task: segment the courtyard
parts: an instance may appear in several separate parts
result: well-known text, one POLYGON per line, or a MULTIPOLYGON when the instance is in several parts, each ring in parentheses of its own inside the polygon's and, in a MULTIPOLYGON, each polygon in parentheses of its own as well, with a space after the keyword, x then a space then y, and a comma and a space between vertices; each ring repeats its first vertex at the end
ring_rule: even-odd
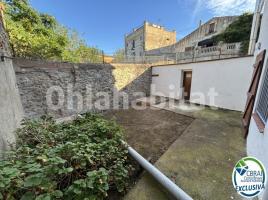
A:
MULTIPOLYGON (((126 141, 143 156, 150 161, 168 177, 173 181, 194 199, 201 200, 213 200, 216 196, 218 200, 233 199, 241 199, 232 186, 231 177, 233 168, 238 159, 246 155, 245 146, 241 126, 241 113, 239 112, 219 109, 215 110, 206 107, 201 109, 197 106, 191 106, 187 104, 181 104, 177 101, 173 106, 166 102, 151 107, 141 111, 129 109, 109 112, 106 116, 117 121, 125 130, 126 134, 126 141)), ((172 199, 156 182, 146 171, 140 177, 136 184, 123 199, 128 200, 144 200, 150 199, 159 200, 172 199)))
POLYGON ((246 198, 268 200, 267 178, 268 152, 267 124, 268 120, 268 76, 267 43, 268 0, 227 0, 151 2, 126 2, 91 2, 83 1, 74 3, 27 0, 5 0, 0 2, 1 63, 0 72, 0 200, 18 199, 37 200, 46 199, 87 200, 242 200, 246 198), (70 21, 70 12, 74 17, 70 21))

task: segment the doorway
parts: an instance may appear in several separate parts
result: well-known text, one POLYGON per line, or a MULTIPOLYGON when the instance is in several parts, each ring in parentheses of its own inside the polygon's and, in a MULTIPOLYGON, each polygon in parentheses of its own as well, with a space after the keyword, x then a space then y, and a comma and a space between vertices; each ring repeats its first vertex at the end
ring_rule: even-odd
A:
POLYGON ((184 100, 190 101, 188 100, 190 100, 191 92, 192 74, 192 71, 184 71, 183 74, 183 86, 184 90, 183 95, 184 100))

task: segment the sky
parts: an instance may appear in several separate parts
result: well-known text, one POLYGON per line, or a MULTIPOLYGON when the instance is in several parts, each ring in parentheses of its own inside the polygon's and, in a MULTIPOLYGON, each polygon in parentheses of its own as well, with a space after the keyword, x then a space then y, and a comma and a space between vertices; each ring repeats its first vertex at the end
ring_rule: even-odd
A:
POLYGON ((168 29, 177 31, 177 41, 195 29, 198 25, 201 19, 203 23, 215 16, 238 15, 249 11, 253 11, 255 6, 255 0, 30 0, 31 5, 38 11, 52 15, 57 19, 59 23, 78 32, 88 45, 96 47, 104 50, 105 54, 112 55, 118 48, 124 48, 124 35, 132 31, 132 29, 141 25, 145 20, 154 23, 164 26, 168 29))

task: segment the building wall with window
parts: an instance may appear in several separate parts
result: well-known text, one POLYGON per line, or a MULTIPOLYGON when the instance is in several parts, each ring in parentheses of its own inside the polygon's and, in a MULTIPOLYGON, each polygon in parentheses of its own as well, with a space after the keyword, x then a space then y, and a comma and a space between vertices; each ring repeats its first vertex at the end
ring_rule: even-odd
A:
POLYGON ((149 50, 162 47, 168 46, 172 44, 176 43, 176 31, 169 31, 164 28, 164 27, 146 22, 144 22, 144 24, 140 27, 136 29, 135 29, 129 34, 125 36, 125 52, 126 56, 130 57, 134 56, 135 57, 143 56, 146 50, 149 50))
POLYGON ((183 77, 182 75, 184 71, 192 71, 192 76, 190 96, 190 102, 209 106, 213 106, 226 109, 241 111, 244 109, 246 101, 246 93, 251 79, 252 69, 248 64, 252 62, 252 55, 247 57, 244 57, 200 62, 181 64, 157 66, 152 67, 152 78, 151 95, 168 97, 178 99, 178 100, 183 99, 183 77), (215 99, 211 101, 211 96, 208 95, 215 91, 215 99))
MULTIPOLYGON (((151 50, 146 50, 146 55, 154 55, 166 53, 171 53, 184 52, 191 51, 196 47, 198 46, 198 43, 202 41, 207 40, 218 34, 222 33, 230 24, 238 18, 237 16, 226 16, 224 17, 215 17, 211 19, 202 25, 200 23, 200 26, 195 30, 191 33, 180 40, 178 42, 168 46, 151 50)), ((206 45, 210 45, 208 40, 206 45)))
MULTIPOLYGON (((257 94, 256 98, 255 105, 253 112, 256 113, 258 109, 261 109, 261 118, 263 118, 264 131, 260 130, 260 128, 257 123, 253 117, 251 119, 247 141, 247 152, 249 156, 253 156, 261 160, 265 167, 268 173, 268 128, 267 121, 264 116, 267 115, 267 110, 262 108, 268 107, 268 99, 267 88, 267 82, 268 80, 264 77, 267 77, 268 69, 268 54, 266 53, 265 61, 257 94), (260 98, 264 95, 266 95, 264 100, 260 98)), ((259 39, 257 43, 255 53, 255 58, 262 50, 268 50, 268 38, 267 34, 268 30, 268 0, 265 0, 264 10, 262 19, 261 24, 259 39)), ((259 199, 268 200, 268 189, 266 185, 266 189, 259 199)))
POLYGON ((224 17, 215 17, 210 20, 204 24, 199 26, 197 29, 175 44, 174 49, 175 47, 175 52, 184 52, 197 46, 200 41, 208 39, 214 36, 223 32, 233 21, 237 19, 237 17, 235 16, 228 16, 224 17))
POLYGON ((145 44, 144 37, 144 28, 143 26, 135 30, 130 34, 125 37, 125 52, 126 56, 130 57, 134 56, 135 57, 141 55, 143 55, 144 49, 144 42, 145 44))

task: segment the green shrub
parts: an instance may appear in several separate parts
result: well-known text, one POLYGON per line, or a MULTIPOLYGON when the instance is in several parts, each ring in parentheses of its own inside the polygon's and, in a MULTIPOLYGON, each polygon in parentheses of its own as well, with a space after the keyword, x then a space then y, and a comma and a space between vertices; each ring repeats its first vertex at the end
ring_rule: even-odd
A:
POLYGON ((0 199, 16 199, 29 200, 34 199, 38 200, 61 199, 86 199, 91 200, 98 199, 106 199, 108 190, 115 190, 119 192, 123 192, 127 185, 127 180, 131 167, 128 163, 127 152, 126 148, 121 144, 122 134, 120 127, 113 122, 105 120, 99 116, 90 114, 86 114, 69 123, 57 124, 50 118, 42 118, 41 120, 25 121, 22 128, 17 131, 17 147, 11 152, 7 156, 4 160, 0 162, 0 199))
POLYGON ((236 20, 228 26, 226 30, 222 33, 213 37, 214 42, 217 43, 221 42, 228 43, 232 43, 241 42, 241 53, 246 54, 247 54, 248 50, 250 37, 252 25, 253 18, 253 14, 249 13, 245 13, 238 17, 238 19, 236 20))

